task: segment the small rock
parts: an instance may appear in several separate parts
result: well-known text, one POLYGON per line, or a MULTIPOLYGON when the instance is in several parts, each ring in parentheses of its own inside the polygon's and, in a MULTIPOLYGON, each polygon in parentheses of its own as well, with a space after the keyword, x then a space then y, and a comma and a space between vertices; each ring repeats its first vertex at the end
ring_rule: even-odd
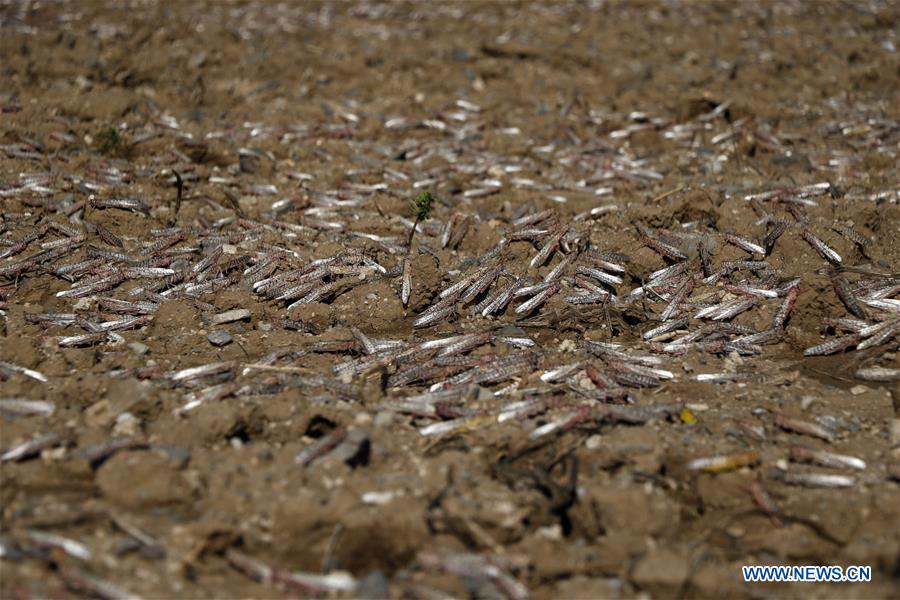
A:
POLYGON ((94 298, 90 297, 85 297, 79 299, 74 305, 74 309, 78 311, 87 310, 92 308, 95 302, 94 298))
POLYGON ((596 450, 602 446, 603 440, 600 435, 593 435, 588 437, 585 443, 585 448, 592 450, 596 450))
POLYGON ((577 346, 573 340, 567 339, 559 344, 558 350, 561 352, 572 352, 576 350, 577 346))
POLYGON ((852 395, 860 395, 865 393, 868 389, 866 386, 862 385, 857 385, 852 387, 850 391, 852 395))
POLYGON ((110 402, 104 399, 93 404, 85 410, 84 414, 85 422, 90 428, 104 428, 115 419, 110 402))
POLYGON ((83 75, 79 75, 75 80, 75 85, 82 91, 87 91, 91 90, 93 86, 93 82, 89 79, 83 75))
POLYGON ((365 504, 377 505, 382 506, 390 503, 393 499, 399 495, 396 491, 371 491, 362 494, 361 501, 365 504))
POLYGON ((232 322, 250 318, 252 313, 246 309, 233 309, 213 316, 210 323, 214 325, 218 325, 232 322))
POLYGON ((128 348, 132 350, 136 354, 140 356, 144 355, 149 351, 149 347, 143 343, 137 342, 133 342, 128 344, 128 348))
POLYGON ((373 421, 373 425, 377 428, 382 428, 387 427, 393 424, 394 420, 394 413, 387 411, 379 411, 375 416, 373 421))
POLYGON ((49 448, 45 449, 40 453, 41 459, 47 462, 52 461, 57 461, 61 460, 65 458, 68 452, 67 448, 64 446, 54 448, 49 448))
POLYGON ((271 331, 273 328, 272 324, 268 323, 259 323, 257 327, 259 331, 267 332, 271 331))
POLYGON ((112 432, 113 436, 130 437, 138 436, 140 423, 136 417, 130 412, 126 412, 119 415, 116 419, 115 425, 112 432))
POLYGON ((554 541, 558 541, 562 540, 563 535, 561 526, 558 524, 552 524, 554 525, 539 528, 535 533, 538 537, 554 541))
POLYGON ((232 335, 225 331, 218 330, 216 331, 210 332, 207 336, 208 341, 213 345, 219 347, 225 346, 233 341, 232 335))
POLYGON ((734 538, 741 538, 746 534, 746 530, 739 526, 730 526, 725 532, 730 536, 734 538))
POLYGON ((820 415, 815 417, 815 421, 826 428, 832 430, 832 432, 836 432, 841 429, 845 428, 845 422, 843 418, 832 415, 820 415))
POLYGON ((201 50, 192 55, 188 62, 188 67, 195 70, 200 68, 206 63, 207 59, 207 55, 205 51, 201 50))

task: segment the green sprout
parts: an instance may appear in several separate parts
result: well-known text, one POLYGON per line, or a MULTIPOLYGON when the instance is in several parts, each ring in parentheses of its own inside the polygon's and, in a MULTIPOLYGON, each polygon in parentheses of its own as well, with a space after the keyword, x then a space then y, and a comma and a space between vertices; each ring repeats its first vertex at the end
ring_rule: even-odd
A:
POLYGON ((428 191, 424 191, 417 195, 412 204, 412 211, 415 217, 415 220, 409 234, 407 245, 407 255, 411 250, 413 238, 418 224, 428 219, 432 206, 435 197, 428 191))
POLYGON ((124 141, 116 128, 112 126, 108 126, 101 130, 97 135, 96 139, 99 151, 103 154, 118 154, 124 149, 124 141))
POLYGON ((428 219, 434 198, 432 194, 427 191, 422 191, 414 200, 413 208, 417 223, 428 219))

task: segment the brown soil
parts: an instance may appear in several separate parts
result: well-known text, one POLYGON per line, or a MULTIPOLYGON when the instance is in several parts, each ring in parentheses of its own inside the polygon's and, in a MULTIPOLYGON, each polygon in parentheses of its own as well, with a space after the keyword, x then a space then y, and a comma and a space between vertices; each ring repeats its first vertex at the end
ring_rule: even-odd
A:
MULTIPOLYGON (((517 596, 513 579, 538 598, 817 596, 889 598, 900 597, 900 384, 857 379, 860 368, 899 369, 898 332, 867 348, 805 358, 803 350, 843 334, 824 319, 852 317, 829 278, 830 266, 801 234, 805 227, 838 253, 851 288, 894 282, 884 309, 865 305, 869 322, 895 327, 900 261, 900 9, 896 3, 448 3, 100 2, 0 2, 0 400, 44 400, 55 405, 53 415, 15 415, 10 403, 0 405, 0 454, 44 433, 63 436, 26 459, 0 461, 0 597, 9 598, 103 596, 222 598, 317 595, 312 589, 250 578, 235 567, 235 550, 278 569, 318 573, 345 571, 357 581, 336 596, 517 596), (668 305, 658 295, 628 303, 628 292, 671 261, 641 242, 636 223, 683 242, 697 271, 696 238, 714 239, 713 265, 752 257, 721 237, 728 232, 759 242, 767 232, 763 212, 790 223, 768 257, 773 287, 800 277, 800 294, 781 338, 753 353, 695 348, 674 357, 641 340, 668 305), (631 257, 616 305, 569 305, 574 267, 565 272, 562 290, 531 314, 515 313, 518 301, 487 319, 466 308, 431 327, 412 327, 415 320, 514 228, 512 219, 547 209, 580 236, 566 252, 590 245, 631 257), (363 355, 355 330, 373 339, 412 343, 513 325, 537 344, 526 351, 535 365, 497 383, 461 384, 463 401, 431 417, 395 410, 398 400, 426 392, 438 379, 391 387, 385 381, 406 365, 393 361, 355 374, 333 368, 363 355), (531 433, 585 401, 572 387, 594 388, 586 378, 545 384, 542 372, 586 358, 584 339, 620 343, 628 353, 660 356, 675 378, 629 391, 635 408, 670 407, 670 415, 638 424, 591 418, 535 440, 531 433), (389 274, 355 270, 335 293, 296 307, 254 292, 243 270, 280 255, 276 275, 350 250, 385 266, 389 274), (743 564, 871 565, 872 583, 748 584, 740 577, 743 564), (223 243, 225 251, 205 277, 216 285, 188 294, 175 276, 166 281, 136 275, 80 298, 57 294, 150 258, 182 275, 223 243), (58 341, 116 319, 104 298, 156 304, 147 323, 70 348, 58 341), (410 306, 399 298, 410 201, 425 188, 438 198, 412 247, 410 306), (842 471, 787 461, 796 444, 861 458, 866 470, 842 471), (756 452, 756 463, 712 474, 687 468, 693 459, 756 452), (799 487, 783 480, 794 472, 852 476, 845 489, 799 487), (778 427, 777 413, 832 429, 830 442, 778 427), (453 552, 498 566, 504 576, 453 572, 453 552), (504 405, 533 397, 549 401, 533 415, 496 422, 504 405), (441 247, 442 225, 467 215, 472 223, 457 248, 441 247), (344 431, 344 442, 304 466, 295 456, 344 431), (469 425, 438 436, 422 435, 425 426, 472 413, 469 425), (219 373, 186 380, 171 377, 177 370, 231 360, 219 373), (83 543, 90 557, 36 540, 34 531, 83 543), (84 450, 124 437, 131 445, 92 461, 84 450), (697 373, 748 373, 748 380, 721 384, 697 382, 697 373), (748 490, 757 481, 781 511, 767 516, 748 490), (101 260, 68 279, 54 270, 99 256, 101 260), (864 248, 832 226, 846 223, 873 241, 864 248), (102 207, 112 199, 140 199, 148 211, 102 207), (62 253, 46 258, 40 245, 68 237, 62 253), (214 315, 247 309, 250 317, 216 325, 214 315), (598 205, 618 209, 585 221, 573 217, 598 205), (829 189, 797 204, 805 186, 824 182, 829 189), (745 195, 785 189, 780 197, 751 203, 745 195), (165 249, 146 248, 174 232, 185 234, 165 249), (184 180, 183 202, 176 211, 175 172, 184 180), (29 234, 50 223, 63 226, 28 241, 29 234), (76 314, 68 322, 39 320, 51 313, 76 314), (207 340, 216 331, 233 339, 220 347, 207 340), (123 241, 119 249, 101 235, 106 229, 123 241), (18 367, 39 371, 46 383, 22 374, 18 367), (156 541, 141 543, 129 525, 156 541), (272 370, 245 370, 266 360, 272 370), (128 266, 107 252, 128 254, 128 266)), ((562 259, 559 252, 538 268, 527 266, 544 242, 515 241, 499 253, 508 271, 539 281, 562 259)), ((784 298, 763 300, 731 321, 761 331, 769 327, 784 298)), ((502 330, 466 355, 490 364, 520 351, 501 340, 502 330)), ((690 302, 723 287, 697 285, 690 302)), ((689 332, 703 326, 691 309, 689 332)))

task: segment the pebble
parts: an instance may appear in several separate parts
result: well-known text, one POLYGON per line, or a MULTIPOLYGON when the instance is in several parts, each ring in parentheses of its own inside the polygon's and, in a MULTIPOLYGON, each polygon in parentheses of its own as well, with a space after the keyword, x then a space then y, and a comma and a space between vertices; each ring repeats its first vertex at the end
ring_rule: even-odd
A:
POLYGON ((387 411, 379 411, 375 416, 372 424, 376 427, 381 428, 390 426, 394 421, 394 413, 387 411))
POLYGON ((739 526, 731 526, 725 531, 728 535, 734 538, 740 538, 744 536, 747 530, 739 526))
POLYGON ((201 50, 192 55, 188 62, 188 67, 192 69, 198 69, 206 63, 207 59, 207 53, 201 50))
POLYGON ((91 428, 104 428, 114 421, 115 417, 112 406, 108 400, 104 399, 96 402, 89 406, 83 413, 85 424, 91 428))
POLYGON ((128 344, 128 346, 135 354, 142 355, 146 354, 149 350, 148 346, 142 343, 138 342, 133 342, 128 344))
POLYGON ((362 494, 361 499, 364 504, 381 505, 386 505, 398 495, 396 492, 390 491, 371 491, 362 494))
POLYGON ((233 340, 232 336, 226 331, 212 331, 207 336, 208 341, 213 345, 219 347, 224 346, 232 342, 233 340))
POLYGON ((248 318, 251 316, 251 312, 246 309, 233 309, 213 316, 210 322, 215 325, 233 322, 248 318))
POLYGON ((553 541, 561 541, 563 537, 562 528, 558 523, 550 526, 541 527, 535 532, 535 536, 541 538, 553 541))
POLYGON ((574 352, 577 348, 577 346, 573 340, 567 339, 559 343, 558 350, 561 352, 574 352))
POLYGON ((93 86, 93 82, 89 79, 83 75, 79 75, 75 80, 77 87, 82 91, 89 91, 93 86))
POLYGON ((112 433, 115 436, 119 436, 128 437, 137 435, 140 431, 140 422, 131 412, 125 412, 116 417, 115 424, 112 433))

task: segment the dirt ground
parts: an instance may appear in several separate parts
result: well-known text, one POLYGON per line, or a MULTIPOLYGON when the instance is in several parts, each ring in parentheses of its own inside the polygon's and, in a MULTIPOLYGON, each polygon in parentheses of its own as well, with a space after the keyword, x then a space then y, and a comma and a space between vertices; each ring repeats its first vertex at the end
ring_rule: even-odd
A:
POLYGON ((895 2, 738 2, 418 3, 0 1, 0 594, 3 598, 494 597, 516 598, 749 597, 897 598, 900 594, 900 177, 900 6, 895 2), (871 565, 869 583, 744 583, 740 566, 771 565, 871 565), (426 190, 435 198, 407 253, 412 200, 426 190))

